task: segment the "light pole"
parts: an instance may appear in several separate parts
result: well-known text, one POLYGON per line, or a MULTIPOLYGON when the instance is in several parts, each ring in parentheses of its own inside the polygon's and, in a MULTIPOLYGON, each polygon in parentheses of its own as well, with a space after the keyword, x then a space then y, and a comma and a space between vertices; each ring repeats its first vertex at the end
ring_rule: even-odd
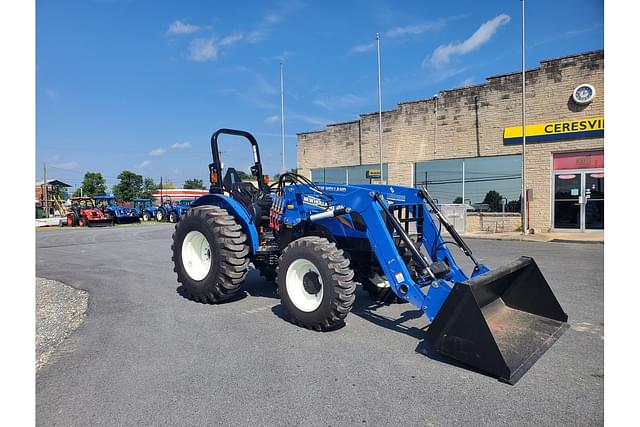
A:
POLYGON ((381 85, 381 75, 380 52, 380 34, 376 32, 377 52, 377 62, 378 84, 378 97, 379 109, 378 113, 379 119, 379 151, 380 173, 380 183, 384 182, 383 163, 382 133, 382 108, 381 85))
POLYGON ((284 77, 283 79, 284 72, 283 67, 284 67, 283 63, 280 63, 280 77, 281 99, 281 169, 282 167, 281 173, 286 173, 285 158, 285 134, 284 111, 284 77))
POLYGON ((527 210, 526 177, 526 96, 525 43, 525 0, 521 0, 522 30, 521 36, 522 46, 522 114, 522 172, 521 176, 522 186, 521 221, 523 234, 528 234, 528 226, 527 210))

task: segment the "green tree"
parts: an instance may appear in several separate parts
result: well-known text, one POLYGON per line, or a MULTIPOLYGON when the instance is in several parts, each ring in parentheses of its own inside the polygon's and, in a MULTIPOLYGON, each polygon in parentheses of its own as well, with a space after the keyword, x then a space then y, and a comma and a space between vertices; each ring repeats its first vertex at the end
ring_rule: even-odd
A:
POLYGON ((502 197, 498 192, 494 190, 490 190, 490 191, 486 193, 485 197, 482 203, 489 205, 490 211, 495 212, 501 212, 501 206, 500 201, 502 197))
POLYGON ((128 202, 142 194, 143 190, 143 177, 133 172, 125 170, 118 175, 119 183, 113 186, 113 192, 118 202, 128 202))
POLYGON ((82 188, 82 192, 83 196, 106 195, 106 183, 104 178, 100 172, 86 172, 83 179, 82 188))
POLYGON ((188 179, 184 181, 183 189, 194 189, 203 190, 206 188, 203 184, 203 180, 201 179, 197 179, 193 178, 195 179, 188 179))
POLYGON ((144 178, 143 187, 140 197, 144 198, 151 199, 153 194, 159 187, 155 183, 152 178, 146 177, 148 178, 144 178))
POLYGON ((237 171, 239 177, 242 181, 253 180, 254 178, 250 175, 243 171, 237 171))
MULTIPOLYGON (((281 175, 280 173, 273 175, 272 181, 276 182, 277 181, 278 181, 281 175)), ((287 172, 297 174, 297 168, 292 168, 287 172)))
POLYGON ((164 189, 175 189, 176 187, 174 183, 170 180, 167 180, 163 182, 162 187, 164 189))

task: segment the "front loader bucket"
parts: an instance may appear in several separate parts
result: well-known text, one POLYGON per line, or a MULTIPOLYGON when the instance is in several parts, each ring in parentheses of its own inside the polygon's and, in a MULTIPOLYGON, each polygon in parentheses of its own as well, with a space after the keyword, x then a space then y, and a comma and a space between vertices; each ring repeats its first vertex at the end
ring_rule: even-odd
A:
POLYGON ((427 339, 435 350, 447 356, 493 375, 513 385, 559 337, 567 328, 567 315, 562 309, 534 260, 528 257, 521 257, 512 263, 460 283, 456 283, 428 330, 427 339))

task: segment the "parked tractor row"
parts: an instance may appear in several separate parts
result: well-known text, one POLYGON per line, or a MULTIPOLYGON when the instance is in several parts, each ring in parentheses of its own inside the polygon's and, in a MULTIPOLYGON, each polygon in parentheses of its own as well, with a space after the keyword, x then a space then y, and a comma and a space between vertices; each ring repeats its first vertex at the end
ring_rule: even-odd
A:
POLYGON ((131 207, 119 204, 114 196, 85 196, 71 198, 72 204, 65 216, 60 221, 60 226, 106 226, 118 224, 127 224, 155 220, 159 222, 168 222, 177 223, 190 207, 192 200, 184 199, 175 204, 166 198, 160 206, 154 206, 151 199, 139 198, 133 199, 131 207))

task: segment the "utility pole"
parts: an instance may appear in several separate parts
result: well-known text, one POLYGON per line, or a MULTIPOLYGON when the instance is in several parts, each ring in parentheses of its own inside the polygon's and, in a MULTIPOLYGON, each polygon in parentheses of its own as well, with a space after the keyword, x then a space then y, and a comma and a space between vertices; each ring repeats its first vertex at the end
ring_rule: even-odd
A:
POLYGON ((522 134, 522 188, 521 219, 523 234, 528 234, 528 227, 527 209, 526 179, 526 95, 525 44, 525 0, 521 0, 522 28, 522 79, 522 134))
POLYGON ((46 162, 43 162, 44 175, 43 196, 45 215, 46 218, 49 218, 48 199, 48 184, 47 173, 46 162))
POLYGON ((284 110, 284 67, 283 63, 280 63, 280 78, 281 100, 281 153, 281 173, 286 173, 285 156, 285 133, 284 110))
POLYGON ((379 117, 379 151, 380 173, 380 182, 383 183, 384 182, 383 161, 382 134, 382 106, 381 83, 381 75, 380 52, 380 34, 376 32, 377 52, 377 61, 378 83, 378 97, 379 109, 378 113, 379 117))

